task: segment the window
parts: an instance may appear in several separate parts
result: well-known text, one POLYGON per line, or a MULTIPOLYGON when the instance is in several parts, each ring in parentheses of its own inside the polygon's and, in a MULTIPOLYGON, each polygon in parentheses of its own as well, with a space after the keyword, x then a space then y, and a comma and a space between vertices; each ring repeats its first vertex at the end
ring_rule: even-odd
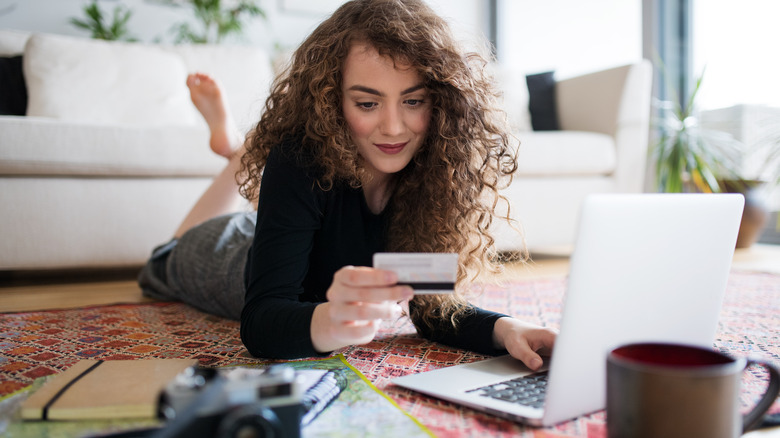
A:
POLYGON ((699 75, 705 68, 699 103, 701 109, 722 108, 740 104, 765 105, 780 108, 780 58, 777 54, 777 45, 780 40, 780 27, 776 24, 780 15, 780 3, 776 0, 694 0, 693 11, 692 51, 694 75, 699 75))

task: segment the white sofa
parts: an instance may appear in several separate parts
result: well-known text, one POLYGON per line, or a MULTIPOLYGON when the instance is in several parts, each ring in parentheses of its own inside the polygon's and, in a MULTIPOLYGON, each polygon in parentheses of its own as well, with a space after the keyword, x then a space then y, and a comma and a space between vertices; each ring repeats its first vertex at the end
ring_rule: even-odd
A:
POLYGON ((129 267, 142 264, 154 246, 167 240, 214 175, 224 166, 224 160, 209 151, 207 126, 190 101, 185 82, 187 72, 200 71, 215 75, 225 88, 230 109, 241 129, 247 130, 259 114, 273 76, 269 54, 260 48, 216 46, 162 46, 109 42, 62 36, 0 30, 0 56, 23 53, 23 69, 29 98, 26 116, 0 116, 0 231, 0 271, 74 268, 129 267))
MULTIPOLYGON (((272 77, 271 57, 260 48, 211 46, 161 46, 98 41, 69 37, 0 30, 0 57, 21 53, 29 98, 26 116, 0 116, 0 231, 0 271, 138 266, 146 260, 153 246, 168 239, 190 207, 224 163, 209 151, 207 128, 190 103, 185 83, 186 72, 203 71, 215 75, 225 88, 230 109, 242 129, 248 129, 258 117, 272 77)), ((589 192, 642 191, 647 137, 651 71, 646 62, 561 81, 556 88, 563 132, 533 132, 518 127, 520 141, 520 173, 506 193, 512 201, 512 210, 524 226, 529 249, 571 244, 579 201, 589 192)), ((501 229, 500 249, 516 248, 523 243, 501 229)), ((528 120, 522 97, 512 115, 514 120, 528 120)), ((525 77, 518 77, 509 87, 525 87, 525 77)))
MULTIPOLYGON (((555 95, 560 131, 530 131, 527 113, 510 116, 516 126, 515 132, 520 141, 518 156, 519 170, 512 183, 503 193, 509 199, 511 216, 520 223, 526 242, 505 224, 497 224, 497 248, 503 250, 516 250, 524 246, 534 253, 570 253, 574 241, 580 204, 589 193, 638 193, 644 190, 646 164, 649 135, 652 77, 652 67, 649 61, 644 61, 559 80, 555 84, 555 95)), ((507 113, 520 106, 516 101, 505 102, 507 113)), ((524 79, 514 74, 515 79, 510 86, 515 87, 524 79)))

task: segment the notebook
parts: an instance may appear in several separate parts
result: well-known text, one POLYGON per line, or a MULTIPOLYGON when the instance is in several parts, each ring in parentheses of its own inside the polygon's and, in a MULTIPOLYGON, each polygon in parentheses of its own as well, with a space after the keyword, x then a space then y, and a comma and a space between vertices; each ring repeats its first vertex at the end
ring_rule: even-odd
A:
MULTIPOLYGON (((548 367, 544 400, 538 407, 530 407, 484 395, 489 390, 474 390, 533 373, 518 360, 507 356, 410 375, 394 379, 394 384, 508 419, 537 426, 554 424, 605 408, 606 397, 606 358, 609 351, 618 345, 641 341, 660 341, 712 347, 745 199, 739 194, 600 194, 586 197, 581 208, 575 245, 572 255, 558 338, 548 367)), ((507 385, 501 384, 492 388, 502 389, 507 385)))
POLYGON ((178 374, 187 368, 198 364, 196 359, 141 359, 137 360, 81 360, 62 373, 54 376, 22 403, 21 418, 29 420, 68 420, 91 419, 141 418, 155 418, 157 414, 157 405, 160 392, 164 386, 178 374))

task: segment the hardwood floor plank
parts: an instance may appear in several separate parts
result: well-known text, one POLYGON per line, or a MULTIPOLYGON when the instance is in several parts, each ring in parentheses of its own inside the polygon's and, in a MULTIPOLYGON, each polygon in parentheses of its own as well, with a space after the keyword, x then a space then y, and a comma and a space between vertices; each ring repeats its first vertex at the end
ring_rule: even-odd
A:
POLYGON ((27 286, 0 288, 0 312, 20 312, 40 310, 60 309, 93 306, 120 303, 138 303, 154 301, 143 297, 141 290, 135 281, 116 281, 112 282, 80 283, 57 285, 27 286))

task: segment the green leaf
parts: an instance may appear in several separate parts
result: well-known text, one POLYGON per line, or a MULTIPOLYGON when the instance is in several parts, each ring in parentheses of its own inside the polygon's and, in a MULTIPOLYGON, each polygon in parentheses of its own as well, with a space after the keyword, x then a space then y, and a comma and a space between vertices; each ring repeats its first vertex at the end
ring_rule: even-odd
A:
POLYGON ((91 32, 91 37, 96 39, 113 40, 134 40, 129 35, 127 24, 132 14, 130 10, 121 5, 116 7, 113 12, 112 18, 109 24, 105 15, 98 5, 97 0, 93 0, 90 4, 86 5, 83 9, 86 19, 71 18, 69 22, 73 25, 79 28, 91 32))
MULTIPOLYGON (((221 0, 189 0, 187 3, 200 25, 198 30, 188 28, 187 32, 182 32, 184 23, 175 25, 172 29, 177 35, 178 42, 207 43, 220 43, 225 36, 234 34, 241 35, 243 32, 244 20, 248 17, 261 16, 264 20, 267 16, 256 0, 242 0, 233 8, 224 7, 221 0)), ((170 0, 162 0, 166 3, 170 4, 170 0)))

